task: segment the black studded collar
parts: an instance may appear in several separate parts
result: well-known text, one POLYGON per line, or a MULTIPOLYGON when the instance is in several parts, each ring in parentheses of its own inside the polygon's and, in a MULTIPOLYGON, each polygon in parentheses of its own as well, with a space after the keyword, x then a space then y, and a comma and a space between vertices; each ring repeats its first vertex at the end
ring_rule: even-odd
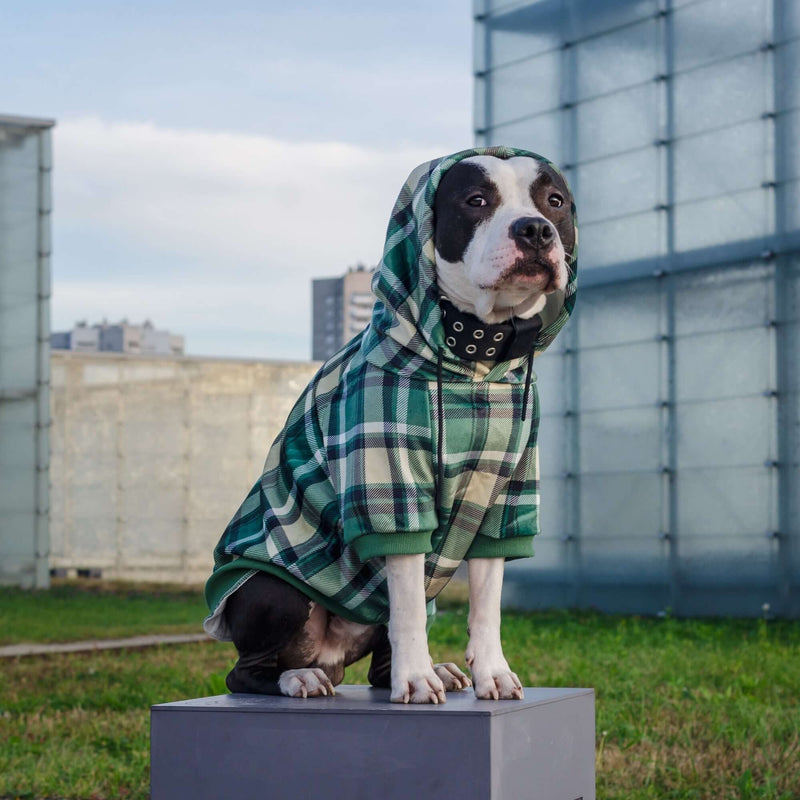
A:
POLYGON ((457 357, 472 361, 488 361, 499 362, 521 357, 532 353, 542 325, 541 317, 537 315, 527 319, 515 317, 506 322, 491 324, 485 323, 473 314, 461 311, 448 300, 441 297, 440 302, 446 345, 457 357))

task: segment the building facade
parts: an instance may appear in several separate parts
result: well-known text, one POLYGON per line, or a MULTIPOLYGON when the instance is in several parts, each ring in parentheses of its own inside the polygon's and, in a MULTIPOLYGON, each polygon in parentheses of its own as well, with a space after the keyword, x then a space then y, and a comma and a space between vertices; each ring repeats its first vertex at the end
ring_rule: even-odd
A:
POLYGON ((88 352, 113 352, 146 355, 170 355, 175 356, 184 354, 185 341, 183 336, 172 334, 165 330, 156 329, 152 322, 147 320, 141 325, 132 324, 124 319, 118 323, 110 323, 106 321, 89 326, 86 321, 77 322, 70 331, 52 333, 50 339, 52 348, 88 352))
POLYGON ((348 270, 344 275, 335 278, 315 279, 312 283, 312 359, 322 361, 326 360, 368 325, 371 318, 374 299, 371 289, 371 281, 375 270, 360 265, 348 270))
POLYGON ((49 376, 50 222, 51 200, 51 120, 0 116, 0 584, 14 584, 29 588, 46 588, 49 584, 49 439, 50 417, 49 376))
POLYGON ((534 2, 478 0, 475 5, 475 130, 478 144, 506 144, 538 151, 562 167, 575 193, 580 226, 579 297, 573 319, 537 368, 541 398, 542 526, 534 560, 509 564, 506 601, 528 607, 563 605, 652 613, 670 609, 676 614, 800 615, 800 202, 800 4, 768 0, 545 0, 534 2))

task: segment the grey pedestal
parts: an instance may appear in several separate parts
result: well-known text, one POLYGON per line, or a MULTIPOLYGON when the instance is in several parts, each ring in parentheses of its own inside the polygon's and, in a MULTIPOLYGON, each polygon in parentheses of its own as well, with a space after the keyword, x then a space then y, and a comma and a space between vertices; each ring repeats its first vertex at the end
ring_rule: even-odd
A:
POLYGON ((465 800, 594 800, 594 693, 592 689, 526 688, 524 701, 478 701, 471 690, 448 694, 446 705, 391 705, 388 690, 342 685, 334 698, 301 699, 252 695, 227 695, 156 705, 151 710, 151 800, 250 800, 374 800, 439 800, 450 797, 465 800))

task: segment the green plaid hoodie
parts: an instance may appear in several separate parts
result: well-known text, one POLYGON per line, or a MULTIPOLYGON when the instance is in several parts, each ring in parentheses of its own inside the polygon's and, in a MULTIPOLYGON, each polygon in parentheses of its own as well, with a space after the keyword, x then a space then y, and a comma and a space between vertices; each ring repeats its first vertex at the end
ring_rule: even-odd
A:
POLYGON ((463 560, 473 557, 519 557, 533 555, 532 539, 538 531, 539 490, 537 439, 539 412, 535 381, 526 414, 522 410, 527 363, 549 345, 570 316, 576 297, 577 245, 570 260, 570 280, 561 306, 539 333, 532 354, 499 363, 462 361, 445 345, 434 262, 432 201, 443 174, 458 161, 475 155, 524 156, 547 161, 537 154, 506 147, 475 148, 422 164, 412 172, 399 194, 388 228, 383 258, 372 282, 376 299, 371 324, 324 364, 298 400, 267 456, 264 470, 226 528, 214 552, 215 568, 205 587, 210 613, 204 627, 215 638, 230 638, 222 611, 226 598, 258 570, 279 576, 336 614, 362 624, 387 623, 389 608, 385 555, 425 553, 425 583, 429 614, 434 614, 433 600, 463 560))

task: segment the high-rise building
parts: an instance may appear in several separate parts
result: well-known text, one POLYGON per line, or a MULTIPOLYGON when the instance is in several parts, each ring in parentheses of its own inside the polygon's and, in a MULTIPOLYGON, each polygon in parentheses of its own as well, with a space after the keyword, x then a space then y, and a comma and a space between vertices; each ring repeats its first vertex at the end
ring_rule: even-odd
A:
POLYGON ((371 282, 374 270, 359 265, 348 270, 344 275, 334 278, 314 279, 312 286, 312 359, 325 361, 348 341, 363 330, 370 322, 374 300, 371 288, 371 282))

